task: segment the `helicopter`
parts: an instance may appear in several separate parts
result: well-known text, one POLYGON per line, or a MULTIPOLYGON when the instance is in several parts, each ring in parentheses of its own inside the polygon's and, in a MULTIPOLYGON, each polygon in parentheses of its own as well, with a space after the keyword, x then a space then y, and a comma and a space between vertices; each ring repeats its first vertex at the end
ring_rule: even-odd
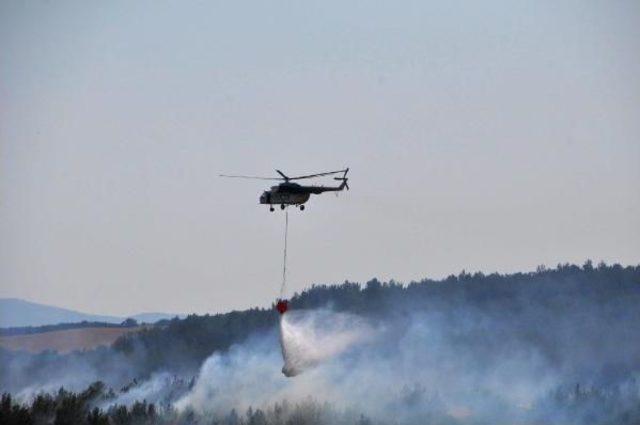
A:
POLYGON ((289 205, 296 205, 302 212, 305 208, 305 204, 309 199, 311 194, 319 195, 325 192, 339 192, 345 189, 349 190, 347 174, 350 168, 345 168, 347 169, 300 176, 290 177, 279 170, 275 170, 281 177, 266 177, 235 175, 227 175, 221 174, 220 177, 253 179, 266 180, 281 180, 281 183, 266 190, 262 193, 259 199, 259 204, 269 205, 271 212, 275 211, 274 205, 280 205, 280 209, 284 210, 289 205), (313 185, 305 186, 292 181, 339 174, 343 173, 341 177, 334 177, 334 180, 342 181, 339 186, 317 186, 313 185))

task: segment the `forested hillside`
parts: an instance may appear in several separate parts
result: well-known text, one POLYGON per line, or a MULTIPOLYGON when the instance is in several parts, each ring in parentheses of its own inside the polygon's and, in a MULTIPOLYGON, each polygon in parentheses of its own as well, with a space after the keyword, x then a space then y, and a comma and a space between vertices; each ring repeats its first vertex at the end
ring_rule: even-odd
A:
MULTIPOLYGON (((630 367, 640 366, 640 328, 634 325, 640 321, 640 266, 597 265, 587 262, 583 266, 561 265, 553 269, 538 268, 535 272, 501 275, 463 272, 441 280, 427 279, 405 285, 393 282, 380 282, 374 279, 363 285, 349 282, 333 285, 316 285, 291 298, 291 309, 312 309, 326 307, 336 311, 351 312, 379 321, 399 323, 418 313, 427 312, 442 319, 452 334, 463 332, 464 344, 474 344, 475 349, 489 346, 493 342, 508 340, 534 344, 551 358, 566 348, 567 340, 577 349, 582 346, 589 349, 595 339, 599 345, 626 347, 636 356, 616 357, 615 353, 607 353, 608 371, 612 373, 618 370, 622 373, 630 367), (492 328, 465 326, 476 316, 492 322, 492 328)), ((213 315, 193 316, 165 321, 158 326, 117 339, 111 350, 100 350, 71 354, 76 360, 101 370, 110 351, 126 366, 117 368, 117 377, 125 381, 161 370, 179 373, 195 373, 201 362, 213 352, 222 351, 254 334, 264 334, 274 331, 278 314, 270 307, 213 315)), ((69 362, 69 356, 60 356, 50 352, 34 355, 2 351, 2 389, 15 389, 39 376, 49 376, 49 368, 59 369, 69 362), (8 370, 18 358, 21 364, 29 363, 29 376, 16 375, 15 370, 8 370)))
MULTIPOLYGON (((640 321, 640 267, 607 266, 603 264, 595 267, 588 261, 582 268, 574 265, 560 265, 551 271, 541 267, 535 272, 504 275, 463 272, 442 280, 427 279, 405 285, 393 282, 379 282, 376 278, 363 285, 348 282, 338 285, 316 285, 291 298, 291 309, 310 309, 328 307, 336 311, 350 312, 381 321, 397 320, 424 311, 438 314, 452 325, 459 325, 471 315, 480 314, 502 324, 498 329, 485 329, 474 337, 491 339, 509 337, 529 340, 542 345, 552 356, 556 343, 557 332, 550 332, 550 326, 573 330, 572 341, 576 344, 586 343, 597 334, 603 343, 621 335, 617 332, 611 332, 611 327, 618 327, 630 337, 610 343, 625 344, 640 340, 640 328, 631 325, 640 321)), ((257 332, 267 332, 275 326, 278 317, 272 309, 253 309, 210 316, 190 316, 183 320, 171 320, 164 326, 121 338, 114 345, 115 350, 133 357, 142 353, 147 372, 160 368, 183 367, 186 359, 190 365, 197 365, 215 350, 223 350, 257 332)))
MULTIPOLYGON (((598 407, 598 420, 608 421, 617 415, 629 415, 639 409, 640 394, 636 379, 640 371, 640 267, 586 263, 582 266, 560 265, 553 269, 538 268, 535 272, 500 275, 463 272, 442 280, 426 280, 405 284, 372 280, 362 285, 349 282, 337 285, 316 285, 291 298, 291 311, 329 310, 365 320, 379 337, 363 355, 365 359, 374 354, 383 365, 396 363, 407 371, 403 379, 413 382, 400 399, 425 397, 426 392, 460 394, 469 391, 496 391, 494 381, 503 382, 498 388, 509 392, 504 383, 519 389, 535 407, 536 420, 555 422, 567 420, 585 423, 594 403, 605 403, 598 407), (435 372, 428 380, 412 376, 425 370, 435 372), (450 388, 447 373, 456 378, 450 388)), ((249 352, 253 358, 267 357, 271 360, 257 370, 268 368, 278 372, 278 315, 272 307, 213 315, 191 316, 162 322, 151 328, 119 338, 111 347, 63 355, 52 352, 33 354, 0 350, 0 390, 25 400, 42 391, 51 392, 60 387, 82 392, 93 381, 103 381, 104 385, 127 392, 131 385, 148 389, 157 385, 159 375, 162 386, 173 389, 159 398, 169 404, 190 389, 199 368, 216 352, 221 359, 236 346, 249 352)), ((359 367, 374 376, 383 370, 380 365, 361 363, 359 367)), ((121 402, 118 394, 109 393, 107 399, 121 402)), ((127 414, 112 406, 109 415, 127 414)), ((147 415, 155 416, 156 412, 145 404, 147 415)), ((127 406, 135 400, 129 394, 127 406)))

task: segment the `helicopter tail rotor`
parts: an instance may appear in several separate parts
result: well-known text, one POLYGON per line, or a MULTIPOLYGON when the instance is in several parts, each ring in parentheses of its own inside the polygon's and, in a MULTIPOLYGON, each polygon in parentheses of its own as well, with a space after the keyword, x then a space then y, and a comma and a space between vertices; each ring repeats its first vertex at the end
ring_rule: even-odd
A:
POLYGON ((348 178, 346 176, 349 170, 349 168, 346 168, 342 177, 334 177, 334 180, 341 181, 343 182, 343 186, 348 190, 349 190, 348 182, 348 178))
POLYGON ((347 182, 348 182, 348 178, 342 177, 334 177, 334 180, 341 181, 343 182, 343 186, 348 190, 349 190, 349 186, 347 182))

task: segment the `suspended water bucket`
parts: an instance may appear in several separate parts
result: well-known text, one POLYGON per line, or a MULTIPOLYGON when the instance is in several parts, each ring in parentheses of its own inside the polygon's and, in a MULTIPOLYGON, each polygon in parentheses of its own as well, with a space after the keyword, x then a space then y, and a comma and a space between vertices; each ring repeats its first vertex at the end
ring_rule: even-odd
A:
POLYGON ((281 315, 285 313, 288 309, 288 301, 283 299, 279 299, 277 302, 276 307, 276 309, 281 315))

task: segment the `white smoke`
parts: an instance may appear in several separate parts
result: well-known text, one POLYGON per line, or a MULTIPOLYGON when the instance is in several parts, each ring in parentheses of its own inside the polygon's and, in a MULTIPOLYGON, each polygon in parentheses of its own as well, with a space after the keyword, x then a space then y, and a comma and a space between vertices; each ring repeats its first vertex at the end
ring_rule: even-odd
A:
MULTIPOLYGON (((339 366, 340 357, 358 344, 371 339, 374 334, 372 327, 355 315, 336 313, 326 310, 289 311, 281 317, 281 343, 282 357, 273 343, 273 335, 266 335, 233 347, 225 354, 215 353, 204 362, 192 391, 173 404, 179 410, 190 408, 200 413, 211 414, 227 410, 231 407, 241 410, 251 407, 263 407, 286 399, 291 401, 302 400, 308 396, 320 394, 323 388, 329 389, 332 384, 327 380, 331 375, 328 370, 339 366), (287 379, 280 371, 281 367, 288 377, 306 371, 306 373, 293 379, 287 379), (286 364, 281 366, 283 356, 286 364)), ((317 397, 324 401, 341 402, 341 397, 333 398, 334 391, 326 391, 327 397, 317 397)))
POLYGON ((271 344, 267 344, 266 339, 257 338, 245 344, 234 346, 226 353, 215 353, 203 362, 193 390, 177 401, 174 405, 178 410, 190 408, 201 413, 207 413, 228 412, 229 408, 243 409, 270 401, 272 396, 271 391, 284 387, 286 379, 279 372, 280 355, 271 344))
POLYGON ((175 399, 187 392, 187 381, 175 375, 163 372, 152 374, 150 378, 146 380, 131 386, 119 392, 116 398, 106 400, 100 404, 101 408, 106 409, 115 405, 125 405, 129 406, 138 401, 145 401, 156 404, 161 407, 169 406, 175 399))
POLYGON ((496 349, 496 359, 478 359, 475 353, 457 349, 443 334, 444 324, 441 318, 427 314, 414 315, 392 326, 380 327, 354 315, 321 310, 289 311, 281 317, 280 330, 281 356, 272 334, 259 336, 233 347, 227 353, 215 353, 204 362, 193 389, 173 405, 180 411, 191 409, 202 414, 219 415, 233 408, 240 412, 249 408, 266 408, 284 400, 299 404, 310 397, 321 403, 327 402, 339 409, 353 409, 379 419, 405 423, 419 422, 427 418, 463 418, 469 416, 488 419, 517 419, 523 417, 533 402, 557 384, 554 374, 535 351, 508 347, 496 349))
MULTIPOLYGON (((483 422, 514 423, 529 422, 531 409, 555 414, 554 408, 538 403, 566 380, 562 362, 555 362, 543 353, 539 345, 512 337, 503 339, 507 324, 484 313, 472 310, 402 312, 377 320, 322 309, 290 311, 281 316, 280 328, 257 334, 225 351, 216 352, 204 361, 193 386, 182 383, 177 385, 173 375, 157 374, 131 388, 107 404, 131 404, 137 399, 170 404, 180 412, 194 411, 211 419, 227 415, 232 408, 241 413, 251 408, 267 411, 284 400, 296 405, 312 399, 344 411, 360 412, 374 419, 401 424, 476 421, 483 422)), ((562 358, 573 359, 571 345, 567 345, 562 358)))

